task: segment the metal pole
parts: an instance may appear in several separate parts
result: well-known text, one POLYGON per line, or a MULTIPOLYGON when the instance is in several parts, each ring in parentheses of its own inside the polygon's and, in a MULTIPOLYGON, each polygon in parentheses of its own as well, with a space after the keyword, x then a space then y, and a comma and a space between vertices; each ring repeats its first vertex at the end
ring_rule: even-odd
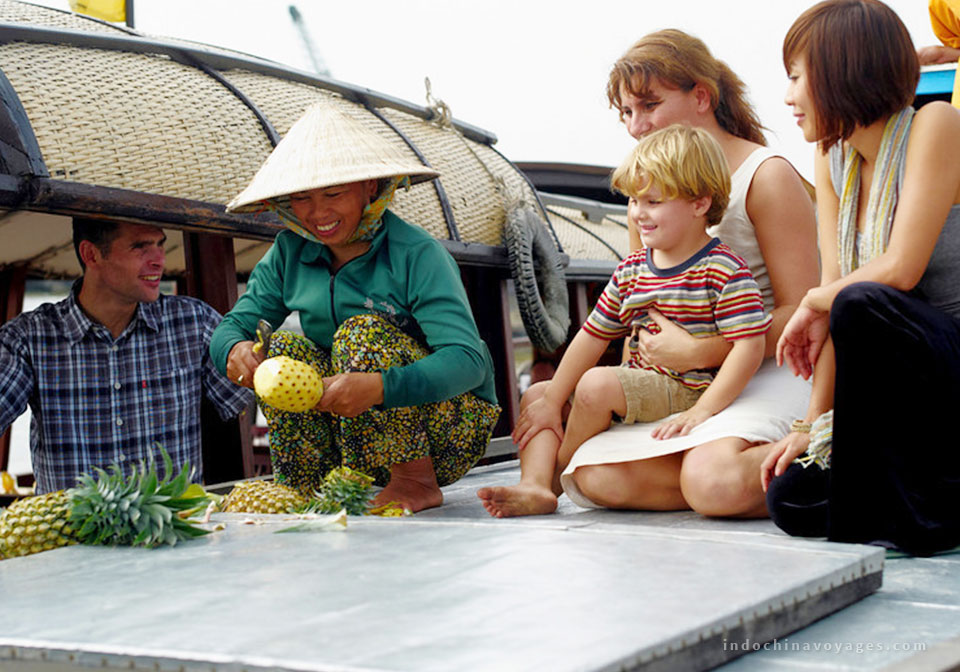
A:
POLYGON ((330 73, 319 55, 307 30, 301 14, 295 5, 292 4, 287 7, 292 20, 298 30, 314 69, 314 71, 323 76, 329 76, 330 73))
POLYGON ((136 28, 135 27, 134 18, 134 0, 125 0, 125 20, 126 26, 132 29, 136 28))

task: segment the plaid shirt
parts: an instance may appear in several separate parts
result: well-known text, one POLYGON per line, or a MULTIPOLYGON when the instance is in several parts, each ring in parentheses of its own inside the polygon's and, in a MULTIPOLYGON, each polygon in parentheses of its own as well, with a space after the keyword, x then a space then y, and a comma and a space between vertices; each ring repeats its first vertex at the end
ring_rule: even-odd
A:
POLYGON ((6 428, 29 406, 33 413, 30 438, 32 462, 38 494, 75 486, 79 474, 117 462, 123 469, 155 456, 162 471, 157 443, 168 452, 177 468, 187 460, 196 468, 194 479, 201 479, 200 420, 201 398, 204 392, 224 419, 237 416, 252 400, 251 392, 230 382, 214 368, 208 350, 211 334, 222 318, 212 307, 195 298, 161 295, 157 302, 140 303, 130 324, 116 340, 104 326, 91 320, 76 303, 77 284, 68 298, 20 315, 0 328, 0 429, 6 428))

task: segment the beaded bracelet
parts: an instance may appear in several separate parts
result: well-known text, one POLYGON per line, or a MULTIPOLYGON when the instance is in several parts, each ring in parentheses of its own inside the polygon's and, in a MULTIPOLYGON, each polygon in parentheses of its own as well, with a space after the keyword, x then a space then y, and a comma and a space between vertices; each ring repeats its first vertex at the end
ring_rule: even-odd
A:
POLYGON ((790 428, 791 432, 805 433, 809 434, 811 431, 812 423, 808 423, 802 420, 796 419, 791 423, 790 428))

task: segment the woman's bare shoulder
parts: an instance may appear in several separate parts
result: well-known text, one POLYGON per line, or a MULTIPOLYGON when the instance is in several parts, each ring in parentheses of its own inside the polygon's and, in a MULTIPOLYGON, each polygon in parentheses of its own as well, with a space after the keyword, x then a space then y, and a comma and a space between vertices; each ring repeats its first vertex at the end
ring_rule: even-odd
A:
POLYGON ((911 130, 911 136, 919 132, 924 135, 933 134, 944 134, 941 140, 948 141, 960 139, 960 109, 953 106, 943 101, 935 101, 925 105, 916 112, 911 130))
POLYGON ((806 193, 810 192, 805 186, 802 178, 791 162, 783 156, 772 156, 761 163, 754 176, 751 190, 759 195, 767 194, 772 198, 778 198, 778 194, 782 197, 784 191, 800 193, 800 191, 806 193))
POLYGON ((954 204, 960 203, 960 163, 955 159, 960 153, 960 110, 942 101, 929 103, 916 112, 911 128, 907 152, 907 179, 917 180, 927 188, 930 184, 941 183, 954 194, 953 199, 954 204))

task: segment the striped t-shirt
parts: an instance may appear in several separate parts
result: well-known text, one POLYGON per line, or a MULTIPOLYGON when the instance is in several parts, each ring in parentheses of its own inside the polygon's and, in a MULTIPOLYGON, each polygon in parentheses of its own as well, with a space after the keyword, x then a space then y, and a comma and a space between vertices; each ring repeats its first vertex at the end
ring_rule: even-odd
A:
MULTIPOLYGON (((654 334, 660 329, 648 314, 648 309, 656 308, 667 318, 678 324, 695 337, 707 337, 719 334, 730 341, 763 334, 769 329, 772 318, 764 312, 760 291, 745 261, 717 238, 713 239, 683 264, 667 269, 657 268, 647 256, 647 248, 634 252, 621 262, 582 328, 595 337, 611 340, 631 334, 634 328, 644 328, 654 334)), ((717 369, 697 370, 680 373, 660 366, 644 366, 634 353, 627 365, 636 368, 648 368, 676 379, 692 389, 705 389, 713 379, 717 369)))

